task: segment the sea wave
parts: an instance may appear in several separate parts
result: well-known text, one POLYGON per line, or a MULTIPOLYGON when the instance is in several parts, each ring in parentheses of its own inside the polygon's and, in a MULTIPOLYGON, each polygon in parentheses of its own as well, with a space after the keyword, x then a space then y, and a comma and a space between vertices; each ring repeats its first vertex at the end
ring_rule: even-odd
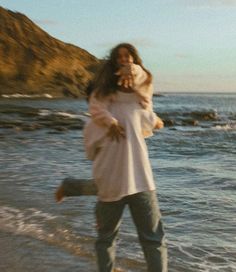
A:
MULTIPOLYGON (((0 230, 17 236, 22 235, 36 239, 64 249, 74 255, 87 258, 89 262, 93 261, 95 264, 95 254, 93 249, 94 245, 94 237, 88 236, 81 236, 74 231, 69 224, 65 224, 67 218, 63 218, 46 213, 34 208, 30 208, 22 210, 20 209, 7 206, 2 206, 0 209, 0 230)), ((118 272, 128 271, 119 266, 135 269, 131 271, 143 271, 145 265, 143 261, 135 260, 128 258, 123 258, 117 257, 118 267, 115 271, 118 272)))
POLYGON ((73 249, 73 253, 77 253, 85 255, 90 255, 92 254, 88 252, 85 254, 85 250, 81 250, 80 244, 84 241, 88 242, 89 237, 84 238, 74 234, 72 230, 68 228, 60 226, 60 219, 56 216, 49 213, 43 212, 39 210, 34 208, 30 208, 23 210, 7 206, 2 206, 0 210, 0 230, 6 231, 16 235, 24 235, 32 237, 36 239, 49 242, 56 245, 61 244, 59 245, 63 246, 68 249, 73 249), (81 243, 73 243, 75 240, 81 243))
POLYGON ((17 234, 23 234, 32 235, 40 239, 42 239, 44 234, 43 235, 42 223, 51 220, 53 220, 57 217, 33 208, 31 208, 27 209, 23 211, 19 209, 7 206, 2 206, 0 210, 0 229, 3 230, 17 234))

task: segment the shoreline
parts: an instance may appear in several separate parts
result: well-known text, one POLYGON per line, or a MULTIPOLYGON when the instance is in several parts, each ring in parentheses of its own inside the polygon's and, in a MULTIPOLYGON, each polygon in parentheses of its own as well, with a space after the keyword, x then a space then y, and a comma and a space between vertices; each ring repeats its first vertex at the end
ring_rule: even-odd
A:
MULTIPOLYGON (((83 96, 79 97, 57 96, 54 96, 50 94, 47 93, 30 95, 27 94, 15 93, 13 94, 1 94, 0 96, 0 100, 3 99, 49 99, 67 99, 78 100, 82 100, 87 99, 83 96)), ((167 95, 236 95, 236 91, 234 92, 187 92, 179 91, 181 92, 175 91, 177 92, 161 92, 155 93, 154 92, 153 97, 163 97, 167 95)))

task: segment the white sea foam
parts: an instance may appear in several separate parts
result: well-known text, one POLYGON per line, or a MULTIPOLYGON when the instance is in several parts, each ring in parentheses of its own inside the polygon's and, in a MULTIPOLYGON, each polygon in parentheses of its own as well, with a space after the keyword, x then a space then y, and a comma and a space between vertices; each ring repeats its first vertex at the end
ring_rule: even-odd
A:
POLYGON ((38 114, 41 116, 45 116, 54 115, 68 118, 75 119, 79 119, 85 122, 90 118, 90 114, 86 112, 80 113, 82 114, 77 114, 71 113, 60 111, 53 111, 45 109, 41 109, 38 114))
POLYGON ((54 97, 51 95, 46 93, 41 95, 29 95, 16 93, 14 94, 9 95, 5 94, 2 94, 2 97, 5 98, 50 98, 50 99, 54 97))
POLYGON ((235 130, 236 128, 236 123, 228 123, 230 124, 218 125, 217 125, 211 129, 218 130, 222 130, 226 131, 231 130, 235 130))
POLYGON ((53 98, 53 96, 49 94, 44 94, 44 97, 47 98, 53 98))
POLYGON ((42 116, 47 116, 53 113, 52 112, 52 111, 44 109, 43 109, 39 111, 39 115, 42 116))
MULTIPOLYGON (((209 251, 205 248, 199 247, 191 243, 172 241, 168 242, 170 252, 172 248, 177 250, 177 255, 180 260, 184 259, 189 268, 194 267, 194 270, 190 271, 211 272, 231 271, 235 271, 236 265, 227 257, 223 255, 214 252, 214 248, 209 247, 209 251)), ((172 260, 176 268, 176 272, 182 271, 178 269, 179 262, 175 263, 176 257, 172 260)), ((218 249, 220 253, 223 249, 218 249)), ((224 248, 224 252, 228 250, 224 248)))
POLYGON ((86 122, 90 119, 91 115, 89 113, 85 112, 83 112, 83 113, 79 115, 79 119, 85 122, 86 122))
POLYGON ((81 237, 73 232, 73 230, 65 228, 67 226, 62 226, 61 223, 60 218, 49 213, 43 212, 37 209, 33 208, 23 209, 21 210, 16 208, 5 206, 0 206, 0 231, 5 231, 14 235, 22 235, 34 238, 43 241, 45 241, 56 246, 57 244, 64 248, 68 251, 74 254, 91 258, 95 254, 90 250, 86 249, 89 240, 88 237, 81 237))
POLYGON ((80 116, 81 115, 75 114, 74 114, 66 112, 62 112, 58 111, 60 112, 56 112, 53 114, 60 116, 74 119, 78 119, 80 116))
POLYGON ((42 222, 44 222, 49 220, 53 220, 57 217, 47 213, 43 212, 34 208, 30 208, 25 210, 21 210, 14 208, 6 206, 2 206, 0 210, 0 229, 1 229, 13 232, 17 234, 33 232, 40 233, 42 232, 41 226, 42 222))

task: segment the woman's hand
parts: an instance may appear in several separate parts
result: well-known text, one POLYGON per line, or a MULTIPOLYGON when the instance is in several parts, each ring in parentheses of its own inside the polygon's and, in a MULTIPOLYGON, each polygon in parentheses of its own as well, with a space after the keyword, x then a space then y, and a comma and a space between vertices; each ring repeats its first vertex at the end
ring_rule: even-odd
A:
POLYGON ((124 129, 120 124, 116 123, 114 124, 112 124, 109 128, 108 132, 107 133, 107 137, 109 137, 112 141, 114 140, 118 142, 119 142, 121 138, 125 138, 125 133, 124 129))
POLYGON ((162 129, 164 127, 164 123, 158 116, 157 119, 154 129, 162 129))
POLYGON ((121 67, 115 74, 119 76, 119 78, 117 84, 126 88, 129 88, 133 86, 133 73, 132 64, 128 64, 121 66, 121 67))

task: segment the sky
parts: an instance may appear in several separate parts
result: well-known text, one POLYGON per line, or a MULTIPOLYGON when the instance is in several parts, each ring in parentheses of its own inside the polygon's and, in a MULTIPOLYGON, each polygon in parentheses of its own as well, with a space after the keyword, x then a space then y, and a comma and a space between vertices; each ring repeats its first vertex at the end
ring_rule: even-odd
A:
POLYGON ((54 37, 67 43, 71 43, 84 49, 99 58, 107 57, 111 48, 122 42, 129 42, 137 48, 145 67, 150 70, 154 78, 155 92, 236 92, 236 0, 122 0, 118 1, 110 0, 0 0, 0 6, 15 11, 23 13, 44 30, 54 37))

